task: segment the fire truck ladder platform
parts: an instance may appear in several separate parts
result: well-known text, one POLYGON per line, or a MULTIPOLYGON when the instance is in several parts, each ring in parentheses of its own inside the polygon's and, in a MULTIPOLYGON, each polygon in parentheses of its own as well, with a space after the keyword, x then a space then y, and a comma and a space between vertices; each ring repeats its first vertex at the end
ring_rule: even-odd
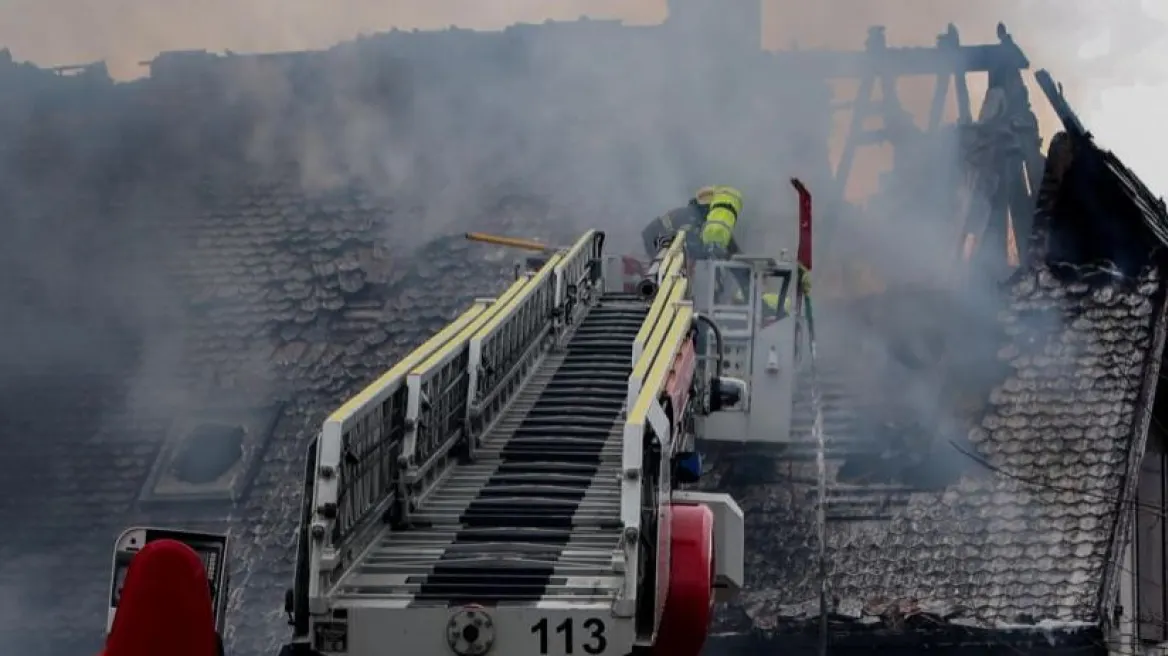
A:
POLYGON ((383 532, 339 586, 336 598, 377 598, 415 605, 481 603, 567 603, 575 609, 588 602, 609 606, 624 577, 613 571, 613 557, 620 539, 620 507, 621 415, 626 396, 633 341, 645 317, 648 306, 641 300, 605 296, 589 311, 562 351, 548 354, 483 441, 474 463, 456 466, 435 487, 415 513, 413 530, 383 532))
MULTIPOLYGON (((625 408, 633 365, 633 345, 649 311, 649 302, 633 294, 603 292, 602 233, 586 233, 572 248, 553 254, 539 270, 524 275, 496 299, 482 299, 328 418, 310 455, 301 549, 304 601, 314 617, 340 609, 365 609, 347 621, 378 609, 437 609, 475 605, 563 611, 609 611, 626 583, 622 557, 621 476, 625 408)), ((369 619, 368 631, 385 619, 369 619)))

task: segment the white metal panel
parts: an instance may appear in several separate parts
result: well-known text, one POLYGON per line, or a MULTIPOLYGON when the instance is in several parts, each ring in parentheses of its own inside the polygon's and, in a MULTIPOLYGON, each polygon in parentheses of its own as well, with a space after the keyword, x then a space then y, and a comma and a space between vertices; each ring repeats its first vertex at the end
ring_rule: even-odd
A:
POLYGON ((673 502, 679 504, 697 504, 704 505, 712 511, 714 517, 716 600, 722 603, 731 600, 744 586, 744 513, 730 494, 693 491, 676 491, 673 495, 673 502))
POLYGON ((632 651, 635 638, 634 621, 630 618, 614 618, 607 604, 573 606, 569 603, 539 603, 528 606, 480 608, 382 608, 366 605, 349 609, 346 635, 347 651, 322 651, 322 656, 384 656, 391 654, 426 656, 451 655, 464 656, 490 654, 504 656, 624 656, 632 651), (471 651, 468 638, 474 638, 481 651, 471 651), (474 612, 471 621, 467 621, 466 609, 474 612), (473 631, 466 631, 467 626, 476 626, 473 631))
MULTIPOLYGON (((735 307, 712 305, 708 315, 721 329, 724 342, 724 354, 730 360, 723 374, 746 379, 748 396, 738 410, 715 413, 698 419, 699 439, 731 442, 784 443, 791 441, 791 428, 796 370, 794 359, 795 320, 792 316, 764 325, 762 295, 767 289, 762 283, 766 269, 752 271, 752 299, 748 311, 735 307)), ((735 261, 728 263, 703 263, 702 275, 712 275, 716 270, 748 267, 752 263, 735 261)), ((706 279, 700 298, 713 301, 712 283, 706 279)), ((713 337, 707 340, 707 347, 713 356, 713 337)), ((756 262, 760 266, 774 266, 769 262, 756 262)), ((781 273, 785 268, 776 267, 781 273)))

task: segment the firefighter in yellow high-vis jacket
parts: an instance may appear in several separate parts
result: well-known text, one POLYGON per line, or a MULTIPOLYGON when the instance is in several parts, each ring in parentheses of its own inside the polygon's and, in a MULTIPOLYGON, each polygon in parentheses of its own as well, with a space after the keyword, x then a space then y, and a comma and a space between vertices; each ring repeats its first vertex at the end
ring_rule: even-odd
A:
MULTIPOLYGON (((702 259, 726 259, 740 252, 735 236, 739 216, 743 208, 743 195, 737 188, 720 185, 713 185, 700 188, 684 207, 674 209, 651 222, 642 233, 647 253, 652 257, 680 230, 685 229, 687 234, 687 251, 691 257, 702 259)), ((763 316, 777 320, 790 314, 790 298, 781 303, 778 294, 763 294, 763 316)), ((749 288, 749 280, 738 280, 730 284, 739 288, 731 293, 736 302, 746 302, 742 290, 749 288)))
POLYGON ((742 193, 732 187, 720 186, 706 186, 698 190, 685 206, 674 209, 650 222, 641 233, 647 254, 653 256, 680 230, 685 229, 688 237, 688 250, 693 258, 724 258, 739 252, 733 233, 742 204, 742 193))
MULTIPOLYGON (((696 246, 695 236, 699 235, 709 209, 709 200, 712 194, 713 187, 703 187, 690 199, 686 205, 672 210, 650 222, 643 230, 642 236, 647 255, 652 258, 660 249, 668 244, 679 230, 686 230, 691 246, 696 246)), ((692 253, 695 258, 700 253, 692 253)))

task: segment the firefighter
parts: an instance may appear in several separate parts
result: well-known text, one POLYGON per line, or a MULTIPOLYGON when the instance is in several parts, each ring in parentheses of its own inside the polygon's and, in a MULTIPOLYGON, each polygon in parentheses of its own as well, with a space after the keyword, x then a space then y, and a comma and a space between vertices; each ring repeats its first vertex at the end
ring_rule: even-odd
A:
POLYGON ((223 646, 215 627, 215 620, 206 571, 200 558, 189 546, 177 541, 164 539, 150 542, 131 561, 122 590, 120 602, 102 656, 223 656, 223 646))
MULTIPOLYGON (((726 259, 740 252, 734 234, 743 205, 743 195, 734 187, 713 185, 700 188, 685 206, 672 210, 651 222, 644 230, 642 235, 647 254, 654 256, 678 230, 685 229, 687 234, 687 251, 691 257, 700 258, 726 259)), ((778 293, 763 294, 763 318, 768 324, 790 315, 791 298, 781 301, 778 293)), ((732 288, 722 290, 730 293, 734 303, 746 303, 744 291, 749 289, 749 279, 736 273, 732 288)))
POLYGON ((646 253, 651 256, 655 255, 678 230, 687 229, 687 249, 693 257, 707 257, 724 258, 740 252, 733 234, 738 214, 742 208, 742 194, 735 188, 723 186, 705 186, 698 190, 685 206, 672 210, 652 221, 643 231, 642 235, 646 253), (716 224, 710 225, 709 220, 712 215, 716 224))
POLYGON ((684 206, 674 209, 650 222, 642 232, 643 241, 647 254, 652 258, 679 230, 686 229, 688 235, 696 238, 709 210, 710 200, 713 195, 714 187, 702 187, 684 206))

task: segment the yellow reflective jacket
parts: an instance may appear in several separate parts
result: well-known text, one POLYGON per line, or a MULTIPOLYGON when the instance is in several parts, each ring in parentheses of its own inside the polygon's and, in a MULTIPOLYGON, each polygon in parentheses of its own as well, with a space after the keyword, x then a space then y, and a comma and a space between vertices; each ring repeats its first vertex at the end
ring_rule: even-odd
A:
MULTIPOLYGON (((780 305, 780 295, 777 293, 764 293, 762 296, 762 310, 764 318, 779 320, 791 315, 792 307, 792 299, 788 294, 780 305)), ((745 303, 746 299, 741 289, 734 291, 734 298, 737 303, 745 303)))
POLYGON ((704 247, 712 254, 723 255, 729 252, 739 214, 742 209, 742 196, 739 191, 730 187, 720 186, 715 188, 711 197, 709 208, 701 233, 701 241, 704 247))
POLYGON ((791 315, 792 307, 792 301, 790 295, 787 295, 780 308, 779 293, 766 293, 762 296, 764 316, 781 319, 791 315))

